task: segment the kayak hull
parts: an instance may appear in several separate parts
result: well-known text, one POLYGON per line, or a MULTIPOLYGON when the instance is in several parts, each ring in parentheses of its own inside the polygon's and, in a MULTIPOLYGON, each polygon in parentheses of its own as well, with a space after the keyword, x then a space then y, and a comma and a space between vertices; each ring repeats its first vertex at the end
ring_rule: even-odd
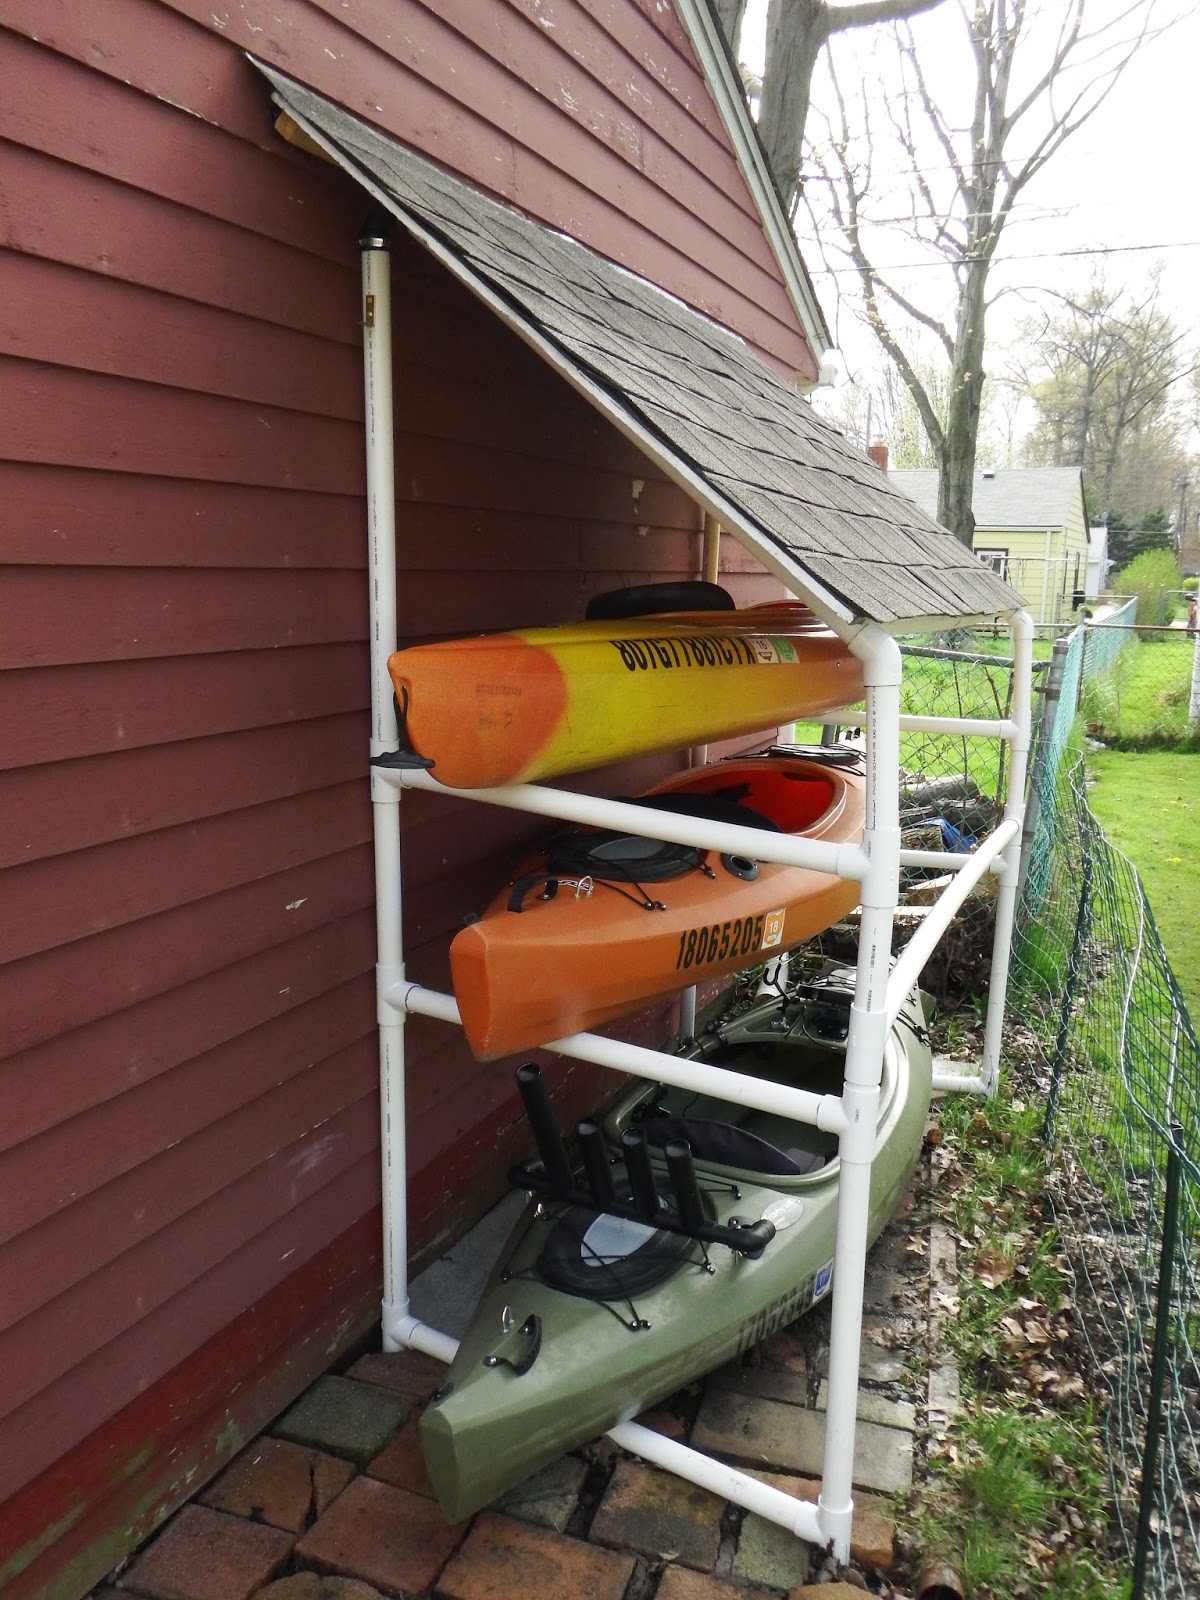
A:
MULTIPOLYGON (((479 919, 458 932, 449 948, 453 985, 466 1038, 478 1060, 489 1060, 592 1028, 702 981, 738 971, 814 936, 854 908, 859 884, 815 871, 705 852, 700 866, 668 881, 639 886, 626 879, 605 880, 602 868, 576 875, 556 873, 548 853, 524 861, 516 877, 530 888, 513 911, 511 887, 503 889, 479 919), (544 898, 547 881, 557 885, 551 899, 544 898)), ((803 758, 780 756, 743 758, 681 773, 650 791, 650 798, 712 802, 731 792, 745 797, 738 802, 791 835, 840 843, 861 840, 864 817, 863 781, 859 772, 803 758)))
MULTIPOLYGON (((779 1230, 758 1259, 747 1259, 720 1245, 707 1246, 707 1265, 698 1246, 657 1286, 605 1305, 553 1287, 538 1276, 556 1206, 531 1201, 501 1255, 443 1387, 421 1416, 420 1436, 431 1483, 448 1518, 459 1521, 568 1450, 644 1410, 784 1326, 825 1297, 831 1287, 838 1197, 836 1141, 807 1126, 706 1101, 704 1116, 727 1114, 743 1127, 832 1158, 817 1171, 797 1176, 767 1175, 697 1159, 696 1171, 718 1222, 774 1219, 779 1230), (495 1353, 535 1319, 541 1344, 527 1370, 519 1373, 495 1353), (737 1198, 720 1185, 737 1182, 737 1198)), ((930 1100, 931 1060, 923 1036, 919 1001, 915 996, 888 1040, 870 1201, 869 1238, 877 1237, 900 1201, 920 1149, 930 1100)), ((821 1092, 839 1092, 845 1044, 779 1036, 779 1009, 762 1010, 760 1037, 731 1047, 710 1039, 686 1052, 821 1092)), ((643 1084, 627 1093, 603 1125, 611 1142, 633 1121, 646 1097, 681 1107, 690 1097, 643 1084)), ((854 973, 843 968, 834 983, 849 991, 854 973)))
POLYGON ((412 750, 430 761, 440 783, 467 788, 529 782, 666 750, 759 731, 855 702, 863 693, 861 666, 842 641, 799 604, 785 603, 731 612, 693 612, 531 629, 416 646, 394 653, 388 665, 412 750))

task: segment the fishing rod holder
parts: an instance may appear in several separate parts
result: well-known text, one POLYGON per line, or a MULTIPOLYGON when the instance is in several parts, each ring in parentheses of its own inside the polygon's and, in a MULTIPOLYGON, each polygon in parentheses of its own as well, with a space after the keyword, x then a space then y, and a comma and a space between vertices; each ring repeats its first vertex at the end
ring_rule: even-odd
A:
POLYGON ((628 1200, 616 1193, 608 1150, 599 1126, 592 1120, 579 1123, 578 1134, 586 1182, 578 1184, 538 1066, 529 1062, 516 1070, 517 1083, 539 1152, 537 1159, 514 1166, 508 1175, 513 1186, 559 1203, 580 1206, 706 1244, 718 1244, 750 1259, 757 1259, 776 1234, 775 1226, 765 1218, 749 1224, 720 1224, 707 1217, 687 1139, 670 1140, 664 1151, 675 1209, 663 1204, 647 1141, 637 1129, 626 1129, 620 1139, 630 1193, 628 1200))

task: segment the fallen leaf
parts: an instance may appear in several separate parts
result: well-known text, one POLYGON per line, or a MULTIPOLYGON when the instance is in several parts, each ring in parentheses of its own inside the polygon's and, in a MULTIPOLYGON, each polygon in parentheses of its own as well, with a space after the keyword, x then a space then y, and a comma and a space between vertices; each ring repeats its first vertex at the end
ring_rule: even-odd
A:
POLYGON ((1008 1280, 1014 1270, 1015 1260, 999 1248, 993 1248, 980 1252, 974 1263, 974 1275, 987 1289, 995 1289, 1008 1280))

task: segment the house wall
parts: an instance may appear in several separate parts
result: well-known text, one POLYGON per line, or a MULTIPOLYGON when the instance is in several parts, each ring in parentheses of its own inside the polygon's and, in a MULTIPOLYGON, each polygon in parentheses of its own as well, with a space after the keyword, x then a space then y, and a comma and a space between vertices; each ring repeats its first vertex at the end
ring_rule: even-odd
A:
POLYGON ((1049 625, 1070 619, 1074 614, 1072 600, 1076 588, 1083 589, 1086 581, 1088 550, 1086 522, 1081 501, 1064 526, 1048 530, 976 528, 972 547, 977 551, 1006 550, 1008 559, 1007 580, 1022 594, 1035 623, 1049 625))
MULTIPOLYGON (((274 140, 265 86, 240 53, 246 45, 438 156, 715 311, 787 366, 800 364, 799 336, 677 25, 651 4, 566 6, 548 31, 521 5, 430 10, 383 0, 353 10, 285 1, 226 8, 130 0, 90 9, 61 0, 9 0, 0 37, 6 87, 0 106, 0 413, 3 417, 0 609, 0 1228, 0 1589, 15 1599, 78 1596, 368 1326, 378 1314, 378 1160, 358 256, 363 200, 341 176, 274 140)), ((595 588, 697 571, 697 511, 438 271, 405 246, 396 254, 402 631, 405 638, 578 615, 595 588)), ((519 1136, 504 1072, 476 1067, 451 1031, 415 1021, 410 1032, 414 1247, 429 1251, 489 1196, 519 1136)), ((446 935, 486 891, 523 825, 405 798, 406 930, 416 977, 444 984, 446 935)), ((592 1101, 599 1076, 559 1072, 566 1115, 592 1101)), ((744 562, 743 598, 775 591, 744 562)), ((626 787, 663 769, 653 762, 609 778, 626 787)))

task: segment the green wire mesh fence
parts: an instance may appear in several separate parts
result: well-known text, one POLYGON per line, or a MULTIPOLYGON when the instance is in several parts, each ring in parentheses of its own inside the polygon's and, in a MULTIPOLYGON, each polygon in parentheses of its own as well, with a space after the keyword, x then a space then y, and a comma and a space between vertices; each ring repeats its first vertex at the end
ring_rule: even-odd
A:
POLYGON ((1082 761, 1066 761, 1054 778, 1054 796, 1041 796, 1047 877, 1038 887, 1036 916, 1021 907, 1013 973, 1014 1000, 1041 1046, 1049 1077, 1045 1125, 1052 1211, 1077 1282, 1079 1321, 1097 1371, 1106 1377, 1112 1396, 1105 1422, 1114 1506, 1132 1564, 1142 1568, 1147 1594, 1182 1598, 1200 1593, 1200 1291, 1196 1260, 1200 1237, 1200 1049, 1135 869, 1110 845, 1088 807, 1082 761), (1168 1180, 1173 1166, 1179 1177, 1174 1228, 1165 1227, 1168 1180), (1142 1490, 1143 1465, 1160 1435, 1159 1470, 1142 1490), (1159 1318, 1158 1291, 1165 1271, 1174 1285, 1159 1318), (1156 1340, 1162 1349, 1161 1370, 1155 1375, 1156 1340))
MULTIPOLYGON (((1035 654, 1045 710, 1038 733, 1012 973, 1012 1012, 1041 1059, 1050 1203, 1076 1283, 1079 1316, 1101 1390, 1110 1396, 1105 1418, 1114 1511, 1134 1576, 1134 1594, 1180 1600, 1200 1594, 1200 1049, 1136 870, 1107 840, 1088 806, 1083 762, 1068 743, 1079 701, 1086 707, 1090 685, 1139 652, 1153 653, 1118 618, 1116 626, 1079 628, 1051 654, 1051 640, 1039 641, 1035 654)), ((906 734, 903 750, 905 841, 926 848, 984 831, 995 821, 1004 772, 993 741, 906 734)), ((956 640, 951 651, 944 640, 906 643, 904 711, 921 714, 1004 716, 1011 702, 1011 665, 999 640, 956 640)), ((960 946, 955 989, 984 978, 992 907, 984 894, 969 902, 948 947, 960 946), (976 952, 974 974, 962 949, 976 952)), ((921 898, 923 874, 912 873, 906 886, 909 898, 921 898)))

